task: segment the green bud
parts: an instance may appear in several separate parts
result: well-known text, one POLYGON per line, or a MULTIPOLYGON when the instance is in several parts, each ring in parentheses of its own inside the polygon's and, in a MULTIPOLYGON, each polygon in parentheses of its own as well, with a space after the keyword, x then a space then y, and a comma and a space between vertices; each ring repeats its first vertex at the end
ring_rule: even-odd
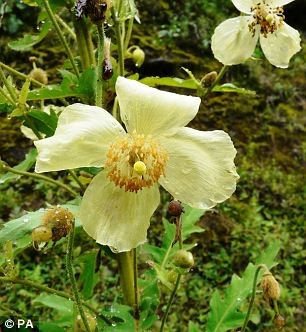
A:
POLYGON ((180 251, 177 251, 173 258, 173 261, 174 265, 180 268, 189 269, 193 267, 194 265, 194 259, 192 253, 186 250, 182 249, 178 250, 180 251))
POLYGON ((138 47, 132 52, 132 58, 136 66, 137 67, 141 67, 141 66, 144 62, 145 58, 145 54, 143 50, 138 47))

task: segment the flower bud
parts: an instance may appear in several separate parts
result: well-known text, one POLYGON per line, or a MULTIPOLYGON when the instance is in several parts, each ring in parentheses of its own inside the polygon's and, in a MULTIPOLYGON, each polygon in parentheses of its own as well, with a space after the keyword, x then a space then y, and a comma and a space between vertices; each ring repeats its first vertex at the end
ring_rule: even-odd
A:
POLYGON ((279 314, 276 314, 273 320, 274 326, 278 328, 278 329, 282 329, 285 325, 286 324, 285 319, 284 317, 279 314))
POLYGON ((63 237, 67 236, 71 229, 74 221, 74 217, 72 213, 67 209, 58 206, 47 210, 43 217, 43 225, 47 226, 48 227, 52 230, 52 240, 55 242, 59 240, 63 237))
POLYGON ((203 87, 207 88, 211 86, 216 79, 217 77, 217 72, 215 71, 213 71, 207 74, 201 79, 201 83, 203 87))
POLYGON ((143 50, 138 47, 132 52, 132 58, 136 66, 137 67, 141 67, 141 66, 144 62, 145 58, 145 54, 143 50))
POLYGON ((35 68, 30 72, 29 77, 32 79, 34 79, 39 82, 45 85, 48 83, 48 79, 46 71, 40 68, 35 68))
POLYGON ((52 231, 50 227, 44 226, 42 225, 37 227, 32 230, 32 240, 34 244, 34 241, 37 245, 38 244, 50 241, 52 238, 52 231))
POLYGON ((194 266, 194 259, 192 253, 183 249, 181 249, 177 251, 173 258, 173 261, 174 265, 180 268, 189 269, 194 266))
POLYGON ((270 272, 266 273, 265 273, 262 280, 261 286, 263 290, 263 293, 266 298, 270 300, 278 300, 280 297, 280 289, 279 284, 274 277, 270 272))
POLYGON ((184 212, 184 210, 180 202, 175 200, 174 200, 170 202, 168 206, 168 213, 172 216, 178 217, 179 216, 184 212))

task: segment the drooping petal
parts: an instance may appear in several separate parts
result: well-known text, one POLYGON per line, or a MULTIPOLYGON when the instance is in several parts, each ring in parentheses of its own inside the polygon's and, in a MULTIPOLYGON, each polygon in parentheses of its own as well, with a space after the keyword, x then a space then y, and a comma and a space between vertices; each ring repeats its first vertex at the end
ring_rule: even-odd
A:
POLYGON ((262 34, 260 37, 260 41, 261 47, 268 61, 273 65, 277 67, 283 68, 287 68, 289 64, 290 58, 295 54, 301 49, 300 43, 301 39, 298 31, 293 28, 284 22, 281 27, 273 34, 269 34, 265 38, 262 34))
POLYGON ((232 0, 232 2, 236 8, 240 11, 244 13, 249 14, 251 13, 251 7, 253 6, 254 2, 254 0, 232 0))
POLYGON ((159 183, 177 199, 193 207, 206 209, 212 207, 218 203, 227 199, 235 190, 238 176, 235 169, 234 160, 236 151, 228 134, 222 131, 210 131, 204 132, 188 128, 182 128, 172 137, 164 139, 161 143, 167 151, 169 155, 169 159, 165 171, 165 176, 160 179, 159 183))
POLYGON ((249 30, 248 25, 250 22, 250 16, 240 16, 235 18, 229 19, 220 24, 216 29, 212 37, 212 43, 211 47, 215 58, 225 65, 234 65, 239 64, 251 57, 254 51, 258 38, 259 31, 257 29, 254 37, 249 30))
POLYGON ((92 181, 86 191, 81 204, 80 211, 80 218, 85 231, 100 244, 110 246, 114 252, 119 252, 128 251, 138 246, 146 241, 146 236, 151 217, 159 203, 160 199, 158 186, 156 185, 150 188, 144 188, 136 193, 132 192, 125 192, 124 189, 118 187, 108 180, 105 171, 101 171, 92 181))
POLYGON ((175 132, 178 128, 186 125, 194 118, 198 110, 201 101, 199 97, 186 96, 159 90, 145 85, 139 82, 119 77, 116 83, 116 90, 119 102, 122 120, 125 124, 129 132, 136 130, 137 133, 144 134, 151 134, 156 135, 165 133, 170 134, 175 132))
POLYGON ((38 150, 38 154, 35 171, 39 173, 41 172, 54 171, 82 167, 95 166, 97 167, 102 166, 109 144, 119 135, 124 135, 125 132, 121 125, 106 111, 98 107, 81 104, 74 104, 69 106, 63 111, 59 117, 58 125, 56 130, 54 136, 34 142, 38 150))

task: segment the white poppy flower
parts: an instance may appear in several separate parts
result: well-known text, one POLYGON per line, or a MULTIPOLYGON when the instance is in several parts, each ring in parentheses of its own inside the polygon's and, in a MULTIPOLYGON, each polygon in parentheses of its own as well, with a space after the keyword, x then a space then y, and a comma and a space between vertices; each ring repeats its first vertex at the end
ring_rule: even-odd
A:
POLYGON ((217 27, 212 38, 212 50, 216 59, 225 65, 234 65, 239 64, 251 57, 255 49, 258 39, 259 39, 262 50, 269 62, 276 67, 287 68, 291 57, 301 49, 299 32, 284 22, 283 6, 295 0, 231 0, 236 8, 247 15, 226 20, 217 27))
POLYGON ((207 209, 227 199, 234 192, 238 176, 235 169, 234 160, 236 151, 228 134, 220 130, 204 132, 184 127, 196 116, 200 102, 200 98, 175 94, 158 90, 135 81, 119 77, 116 84, 116 90, 120 107, 121 117, 125 128, 106 111, 98 107, 80 104, 74 104, 66 108, 59 117, 58 125, 54 136, 34 142, 38 151, 36 171, 43 172, 90 166, 103 167, 102 171, 92 180, 84 195, 80 209, 80 218, 85 231, 99 243, 110 246, 116 252, 127 251, 146 241, 146 236, 150 218, 160 202, 158 184, 162 185, 175 198, 193 207, 207 209))

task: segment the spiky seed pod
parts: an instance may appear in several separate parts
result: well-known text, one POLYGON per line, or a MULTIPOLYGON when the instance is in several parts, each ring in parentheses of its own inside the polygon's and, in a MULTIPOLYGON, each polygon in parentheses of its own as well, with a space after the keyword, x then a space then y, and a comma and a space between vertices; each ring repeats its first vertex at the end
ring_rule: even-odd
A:
POLYGON ((184 210, 180 202, 175 200, 174 200, 170 202, 168 206, 168 213, 172 216, 177 217, 181 215, 184 211, 184 210))
POLYGON ((40 68, 35 68, 30 72, 29 77, 36 80, 41 83, 45 85, 48 83, 48 79, 46 71, 40 68))
POLYGON ((207 74, 201 79, 201 83, 203 87, 207 88, 211 86, 216 79, 218 74, 217 73, 216 71, 213 71, 207 74))
POLYGON ((34 243, 38 244, 47 242, 51 240, 52 238, 52 232, 51 228, 47 226, 42 225, 33 229, 31 234, 33 243, 34 243))
POLYGON ((194 266, 194 259, 192 253, 186 250, 182 249, 181 249, 177 251, 173 258, 173 264, 178 267, 180 268, 189 269, 194 266))
POLYGON ((284 317, 279 314, 276 314, 273 320, 274 326, 278 328, 278 329, 282 329, 285 326, 286 322, 284 317))
POLYGON ((262 278, 261 286, 263 290, 263 293, 266 299, 271 300, 278 300, 280 297, 280 288, 279 284, 272 274, 270 272, 263 274, 263 280, 262 278))
POLYGON ((58 206, 47 210, 43 217, 42 223, 46 226, 51 228, 52 230, 52 240, 55 242, 59 240, 63 237, 67 236, 71 229, 74 221, 74 217, 72 213, 67 209, 58 206))

